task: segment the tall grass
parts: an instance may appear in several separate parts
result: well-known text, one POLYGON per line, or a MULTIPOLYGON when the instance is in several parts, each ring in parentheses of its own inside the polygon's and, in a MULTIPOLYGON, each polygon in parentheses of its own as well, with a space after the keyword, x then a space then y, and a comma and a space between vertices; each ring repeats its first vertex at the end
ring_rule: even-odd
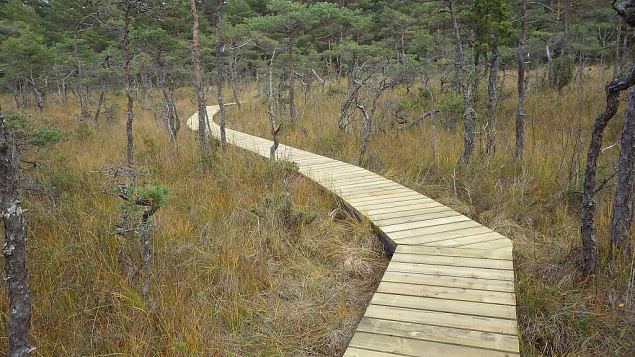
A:
MULTIPOLYGON (((292 173, 283 186, 283 170, 260 157, 232 148, 222 154, 216 152, 201 168, 194 134, 183 127, 176 147, 148 110, 135 111, 136 166, 145 168, 169 190, 168 203, 154 216, 151 289, 146 300, 140 295, 141 243, 134 238, 123 238, 113 233, 119 216, 116 199, 103 193, 108 188, 100 168, 123 162, 125 146, 123 112, 117 111, 119 119, 98 124, 79 122, 77 102, 69 105, 49 104, 42 114, 31 112, 37 122, 54 126, 67 133, 67 140, 46 150, 24 154, 42 163, 35 169, 24 166, 27 190, 24 195, 29 232, 28 250, 31 293, 33 299, 32 342, 41 356, 118 355, 242 356, 273 355, 341 355, 387 263, 382 247, 366 225, 338 212, 338 202, 313 184, 292 173), (278 209, 268 208, 259 216, 252 213, 252 207, 261 207, 265 198, 290 194, 293 210, 303 210, 316 219, 284 226, 278 209)), ((6 350, 6 295, 0 299, 0 350, 6 350)), ((189 91, 183 91, 177 104, 183 119, 195 111, 189 91)), ((241 113, 232 108, 227 118, 236 122, 241 113)), ((12 100, 2 97, 2 108, 11 110, 12 100)), ((124 109, 121 97, 111 104, 124 109)))

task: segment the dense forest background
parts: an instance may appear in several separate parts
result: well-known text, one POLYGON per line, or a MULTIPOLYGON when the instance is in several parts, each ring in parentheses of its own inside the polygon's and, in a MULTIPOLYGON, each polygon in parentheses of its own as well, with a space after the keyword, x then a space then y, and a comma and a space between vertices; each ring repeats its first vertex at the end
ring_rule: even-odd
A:
MULTIPOLYGON (((16 94, 26 105, 32 92, 44 97, 54 93, 82 95, 81 90, 96 91, 103 85, 114 89, 122 86, 122 34, 126 7, 131 3, 130 43, 131 65, 136 90, 146 93, 150 87, 167 87, 172 90, 193 83, 192 59, 190 47, 192 15, 187 1, 154 2, 148 1, 11 1, 4 1, 1 8, 2 82, 4 90, 16 94)), ((311 1, 265 1, 235 0, 224 5, 223 47, 223 64, 227 81, 246 82, 264 78, 272 47, 286 48, 275 60, 281 69, 291 62, 296 73, 306 81, 343 76, 357 63, 373 58, 394 59, 409 65, 418 81, 440 76, 449 80, 454 64, 454 47, 451 19, 443 1, 339 1, 334 3, 311 1)), ((538 1, 530 5, 527 56, 529 65, 536 69, 547 64, 572 68, 574 64, 601 64, 600 69, 617 61, 618 70, 623 67, 620 62, 630 41, 630 34, 619 22, 605 1, 538 1)), ((491 50, 498 48, 501 68, 513 67, 519 27, 517 3, 491 0, 476 8, 468 2, 457 2, 456 9, 461 21, 468 62, 485 63, 491 50)), ((205 1, 200 3, 202 60, 207 84, 212 84, 215 61, 215 1, 205 1)), ((289 76, 289 70, 282 70, 283 76, 289 76)))
MULTIPOLYGON (((15 162, 15 193, 23 207, 33 316, 23 324, 37 355, 241 355, 341 356, 387 265, 388 256, 368 225, 347 213, 339 201, 300 177, 289 162, 268 163, 188 128, 201 106, 224 103, 218 122, 236 129, 364 167, 422 193, 513 239, 520 345, 522 355, 633 355, 635 351, 635 274, 632 251, 633 151, 628 155, 624 139, 634 140, 635 90, 626 95, 624 81, 633 85, 633 30, 609 1, 537 0, 299 1, 267 0, 0 0, 0 111, 12 140, 0 141, 0 155, 16 144, 21 160, 15 162), (606 105, 605 84, 617 85, 613 120, 602 123, 599 142, 595 133, 606 105), (615 214, 618 201, 631 208, 615 214), (595 158, 585 155, 595 145, 595 158)), ((1 299, 1 350, 10 345, 9 300, 1 299)))

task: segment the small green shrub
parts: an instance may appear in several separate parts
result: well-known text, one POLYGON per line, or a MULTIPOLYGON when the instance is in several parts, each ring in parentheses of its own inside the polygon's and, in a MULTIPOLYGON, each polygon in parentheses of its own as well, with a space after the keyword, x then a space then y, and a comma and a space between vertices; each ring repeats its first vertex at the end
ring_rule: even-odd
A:
POLYGON ((455 125, 457 121, 457 119, 463 115, 463 99, 460 95, 453 93, 446 93, 440 98, 439 109, 443 115, 445 119, 444 123, 447 127, 451 127, 455 125))
POLYGON ((38 147, 42 147, 54 144, 58 142, 66 140, 66 135, 55 128, 44 125, 37 128, 32 134, 30 140, 30 144, 38 147))
POLYGON ((30 116, 18 113, 8 113, 5 119, 6 126, 16 137, 21 144, 29 145, 39 147, 43 147, 55 144, 55 143, 66 140, 67 136, 59 130, 53 127, 46 125, 36 125, 36 122, 34 118, 30 116))
POLYGON ((147 200, 151 200, 153 208, 158 208, 164 206, 166 203, 169 190, 158 181, 154 179, 152 182, 146 183, 135 190, 134 193, 140 197, 147 200))
POLYGON ((554 88, 561 90, 570 83, 573 78, 575 64, 573 59, 569 56, 562 56, 553 60, 552 65, 550 71, 551 71, 550 76, 551 81, 550 85, 554 88))

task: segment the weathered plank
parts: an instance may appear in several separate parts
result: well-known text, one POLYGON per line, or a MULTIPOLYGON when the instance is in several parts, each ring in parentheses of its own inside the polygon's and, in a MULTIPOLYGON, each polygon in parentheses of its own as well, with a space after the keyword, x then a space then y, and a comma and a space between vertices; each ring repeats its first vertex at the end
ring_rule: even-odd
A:
POLYGON ((384 352, 388 352, 408 356, 450 357, 454 356, 495 357, 502 356, 519 355, 506 352, 476 348, 450 344, 433 342, 411 338, 407 338, 385 335, 371 334, 364 332, 357 332, 351 341, 350 346, 370 349, 384 352))
POLYGON ((377 291, 383 293, 435 298, 440 299, 460 300, 467 301, 491 303, 510 305, 515 305, 515 295, 511 293, 461 288, 446 287, 430 285, 422 285, 414 283, 410 281, 406 283, 400 283, 383 280, 379 285, 377 291))
POLYGON ((519 346, 514 336, 485 332, 446 327, 378 319, 363 317, 357 329, 358 331, 362 332, 408 338, 459 345, 463 346, 483 348, 506 352, 519 353, 519 346))

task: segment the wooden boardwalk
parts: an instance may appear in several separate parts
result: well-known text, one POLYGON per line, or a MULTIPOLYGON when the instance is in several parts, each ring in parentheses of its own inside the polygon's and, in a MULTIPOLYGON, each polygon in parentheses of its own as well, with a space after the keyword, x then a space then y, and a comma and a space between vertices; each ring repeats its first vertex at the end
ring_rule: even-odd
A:
MULTIPOLYGON (((351 210, 368 218, 393 256, 381 282, 355 332, 344 355, 349 357, 420 356, 519 356, 519 349, 511 240, 419 193, 357 166, 280 144, 278 158, 296 162, 302 174, 340 197, 351 210)), ((229 143, 269 158, 270 140, 227 129, 227 139, 229 143)), ((217 106, 207 107, 209 119, 217 112, 217 106)), ((196 129, 196 114, 188 120, 189 127, 196 129)), ((218 126, 210 121, 212 135, 219 135, 218 126)))

